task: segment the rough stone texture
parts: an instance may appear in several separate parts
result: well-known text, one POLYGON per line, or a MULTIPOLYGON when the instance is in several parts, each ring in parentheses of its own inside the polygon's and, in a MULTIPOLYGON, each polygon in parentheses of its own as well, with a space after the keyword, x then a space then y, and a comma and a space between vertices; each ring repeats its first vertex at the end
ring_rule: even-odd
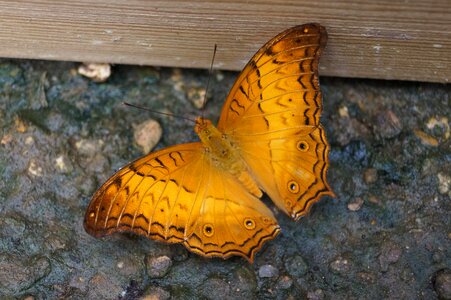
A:
POLYGON ((291 255, 285 258, 285 264, 284 264, 286 272, 290 275, 297 278, 301 277, 307 273, 308 271, 308 265, 300 255, 291 255))
POLYGON ((443 269, 438 271, 435 275, 434 282, 434 288, 436 291, 439 297, 439 299, 451 299, 451 270, 449 269, 443 269))
MULTIPOLYGON (((451 110, 449 85, 328 78, 321 79, 324 101, 322 121, 331 145, 329 181, 338 198, 333 199, 326 197, 314 207, 310 215, 295 223, 273 207, 283 231, 276 239, 267 243, 256 257, 253 265, 242 259, 206 259, 190 253, 179 245, 166 245, 124 233, 98 240, 86 234, 82 225, 85 210, 92 194, 117 169, 140 155, 140 149, 133 144, 133 125, 155 117, 163 127, 163 136, 156 148, 196 140, 191 123, 182 119, 166 118, 123 106, 125 101, 192 118, 202 114, 187 97, 190 88, 206 86, 207 72, 202 70, 179 70, 124 66, 114 66, 112 76, 104 83, 95 83, 77 74, 77 64, 37 61, 0 60, 0 263, 0 298, 69 299, 153 299, 217 297, 223 292, 229 299, 382 299, 449 298, 449 271, 451 267, 450 180, 451 163, 449 121, 451 110), (146 256, 170 258, 172 265, 161 278, 150 278, 145 261, 146 256), (259 277, 259 269, 269 264, 279 272, 276 277, 259 277), (358 211, 350 211, 347 204, 359 198, 365 202, 358 211)), ((225 97, 237 74, 223 72, 212 77, 210 97, 204 112, 206 117, 217 120, 225 97)))
POLYGON ((200 296, 209 299, 232 299, 231 296, 231 290, 230 286, 225 280, 218 278, 209 278, 200 286, 199 291, 200 296))
POLYGON ((2 294, 16 294, 31 287, 36 282, 50 273, 51 269, 49 261, 46 257, 34 256, 36 257, 23 257, 19 255, 14 255, 3 253, 0 256, 0 287, 3 292, 2 294))
POLYGON ((146 257, 147 275, 148 274, 150 278, 160 278, 167 274, 169 270, 172 265, 172 260, 167 256, 157 256, 159 257, 147 256, 149 257, 146 257))
POLYGON ((134 139, 136 144, 141 147, 143 154, 147 154, 156 146, 160 139, 162 134, 162 129, 158 122, 152 119, 150 119, 136 125, 134 129, 134 139))
POLYGON ((279 273, 279 271, 274 266, 270 265, 263 265, 259 268, 259 272, 258 273, 260 278, 267 278, 278 277, 279 273))
POLYGON ((138 298, 141 300, 166 300, 170 299, 170 293, 167 291, 159 287, 155 287, 151 286, 148 290, 146 290, 142 297, 138 298))

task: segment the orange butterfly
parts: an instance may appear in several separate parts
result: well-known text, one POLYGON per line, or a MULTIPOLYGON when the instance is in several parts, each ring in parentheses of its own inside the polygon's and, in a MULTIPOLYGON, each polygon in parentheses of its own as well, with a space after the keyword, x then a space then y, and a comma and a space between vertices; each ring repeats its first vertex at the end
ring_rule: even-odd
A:
POLYGON ((85 216, 84 225, 87 232, 96 237, 119 231, 130 231, 153 239, 170 243, 183 243, 190 251, 204 256, 227 258, 234 255, 241 256, 252 262, 255 254, 267 240, 274 239, 280 230, 274 215, 259 199, 264 190, 280 209, 296 220, 307 213, 312 205, 324 195, 334 196, 326 180, 329 147, 322 127, 319 123, 322 104, 318 78, 318 60, 327 40, 326 29, 318 24, 306 24, 286 30, 271 40, 258 51, 246 66, 234 84, 223 108, 217 128, 208 119, 196 118, 195 132, 199 135, 201 142, 177 145, 152 153, 133 162, 118 171, 94 194, 85 216))

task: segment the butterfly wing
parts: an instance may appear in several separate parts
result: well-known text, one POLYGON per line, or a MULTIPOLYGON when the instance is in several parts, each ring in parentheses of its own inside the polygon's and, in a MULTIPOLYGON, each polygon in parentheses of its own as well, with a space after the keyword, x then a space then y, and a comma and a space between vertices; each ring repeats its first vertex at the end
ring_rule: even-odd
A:
POLYGON ((320 55, 326 45, 327 35, 325 28, 317 24, 306 24, 289 29, 272 39, 258 51, 246 66, 235 83, 224 105, 218 125, 220 130, 231 136, 241 150, 242 155, 259 184, 272 199, 277 206, 296 219, 307 213, 312 204, 319 200, 322 195, 334 195, 326 181, 326 173, 329 165, 328 158, 329 147, 325 138, 324 130, 319 123, 322 105, 318 76, 318 63, 320 55))
POLYGON ((270 210, 240 185, 233 176, 220 170, 213 165, 209 155, 200 143, 193 143, 174 146, 148 155, 133 162, 117 172, 96 192, 92 199, 85 216, 84 226, 88 233, 97 237, 119 231, 130 231, 157 240, 172 243, 183 243, 190 251, 209 257, 215 256, 225 258, 234 255, 242 256, 251 261, 266 240, 272 239, 279 233, 279 227, 270 210))

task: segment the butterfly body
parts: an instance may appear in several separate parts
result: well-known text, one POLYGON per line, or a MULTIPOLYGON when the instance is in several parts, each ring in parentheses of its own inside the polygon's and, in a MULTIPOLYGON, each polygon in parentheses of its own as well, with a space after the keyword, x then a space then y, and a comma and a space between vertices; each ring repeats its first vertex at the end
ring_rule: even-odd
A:
POLYGON ((247 166, 242 158, 239 154, 240 150, 233 142, 232 138, 218 130, 210 121, 202 118, 197 118, 196 121, 195 131, 204 145, 206 154, 211 162, 218 168, 233 175, 237 180, 241 182, 246 189, 254 195, 258 197, 262 197, 262 192, 250 174, 247 166))
POLYGON ((327 182, 326 175, 329 166, 328 157, 329 148, 323 128, 319 122, 322 106, 318 75, 318 61, 327 39, 326 29, 318 24, 305 24, 288 29, 272 39, 259 50, 246 66, 233 86, 226 100, 217 127, 203 117, 196 120, 195 131, 202 142, 177 145, 152 153, 133 162, 121 169, 99 188, 92 198, 86 213, 84 225, 87 232, 97 237, 120 231, 130 231, 153 239, 170 243, 181 243, 193 252, 204 256, 226 258, 237 255, 252 261, 256 253, 267 240, 274 239, 281 230, 271 210, 259 200, 264 190, 278 207, 295 220, 308 213, 312 205, 325 195, 334 196, 327 182))

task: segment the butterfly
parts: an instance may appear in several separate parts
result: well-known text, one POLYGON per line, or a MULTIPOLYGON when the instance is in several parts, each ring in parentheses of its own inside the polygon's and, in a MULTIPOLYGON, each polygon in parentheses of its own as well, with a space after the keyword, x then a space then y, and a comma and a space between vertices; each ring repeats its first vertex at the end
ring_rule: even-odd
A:
POLYGON ((271 198, 278 208, 295 220, 307 214, 312 206, 324 195, 335 196, 326 180, 329 147, 320 120, 322 102, 318 76, 318 62, 327 40, 326 29, 318 24, 304 24, 286 30, 269 41, 256 53, 245 67, 234 84, 226 100, 216 127, 207 119, 200 117, 196 119, 195 130, 201 141, 173 146, 149 154, 132 162, 121 169, 103 184, 93 196, 85 215, 84 228, 90 234, 99 237, 116 232, 129 231, 158 241, 183 244, 188 250, 206 257, 222 257, 241 256, 251 262, 264 243, 275 238, 281 230, 271 210, 260 201, 264 191, 271 198))

